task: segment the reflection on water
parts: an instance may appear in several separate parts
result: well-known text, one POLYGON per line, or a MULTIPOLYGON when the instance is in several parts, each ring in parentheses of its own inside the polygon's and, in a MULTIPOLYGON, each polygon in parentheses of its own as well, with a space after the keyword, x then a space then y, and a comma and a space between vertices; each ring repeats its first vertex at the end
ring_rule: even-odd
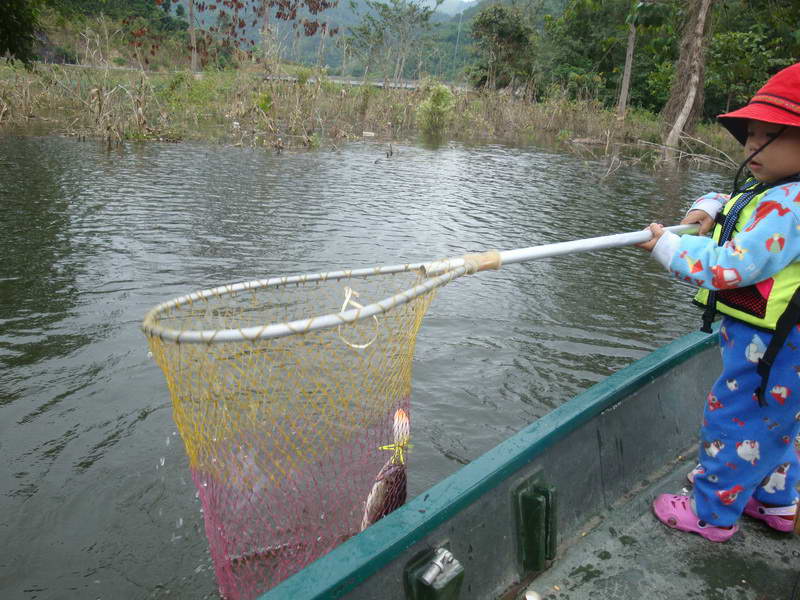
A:
MULTIPOLYGON (((110 154, 94 144, 56 138, 0 138, 0 252, 0 364, 0 529, 6 550, 0 561, 0 594, 3 598, 216 596, 198 504, 161 373, 149 358, 138 326, 145 312, 159 302, 200 288, 268 276, 424 260, 488 248, 507 249, 636 229, 652 220, 675 221, 695 195, 728 186, 724 176, 697 173, 660 177, 633 169, 600 183, 604 166, 538 150, 497 147, 397 148, 389 160, 378 145, 356 144, 337 151, 281 156, 243 149, 181 145, 132 145, 110 154)), ((412 497, 590 385, 660 345, 696 327, 698 315, 688 306, 689 290, 672 281, 638 250, 625 249, 553 259, 460 279, 438 293, 419 335, 414 370, 412 452, 409 461, 412 497)))

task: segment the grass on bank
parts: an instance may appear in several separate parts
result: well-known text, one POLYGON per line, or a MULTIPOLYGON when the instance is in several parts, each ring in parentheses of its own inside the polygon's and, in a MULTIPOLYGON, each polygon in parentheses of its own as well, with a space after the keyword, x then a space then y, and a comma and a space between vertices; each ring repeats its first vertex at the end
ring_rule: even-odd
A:
MULTIPOLYGON (((0 61, 0 128, 25 128, 34 125, 56 133, 101 138, 112 144, 127 140, 208 140, 256 147, 291 148, 312 148, 358 138, 367 130, 386 140, 409 140, 422 134, 468 142, 499 142, 518 145, 547 142, 556 143, 586 156, 631 155, 641 160, 659 154, 662 126, 656 115, 632 109, 622 123, 596 100, 576 100, 555 89, 539 103, 504 91, 446 91, 437 82, 425 82, 416 90, 343 85, 309 69, 297 69, 295 81, 271 79, 259 63, 243 63, 238 69, 165 72, 71 65, 38 64, 30 71, 7 61, 0 61)), ((730 162, 724 156, 738 156, 735 142, 716 124, 700 126, 692 139, 685 139, 684 157, 723 164, 730 162)))

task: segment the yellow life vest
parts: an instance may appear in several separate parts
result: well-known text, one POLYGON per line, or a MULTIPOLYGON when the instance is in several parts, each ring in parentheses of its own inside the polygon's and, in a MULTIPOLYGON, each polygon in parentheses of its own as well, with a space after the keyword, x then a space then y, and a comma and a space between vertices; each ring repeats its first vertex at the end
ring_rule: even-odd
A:
MULTIPOLYGON (((765 299, 755 284, 739 288, 735 287, 716 291, 715 309, 719 312, 760 328, 774 331, 780 317, 786 310, 795 292, 800 286, 800 262, 793 262, 772 277, 773 283, 767 299, 765 299)), ((754 196, 746 206, 741 209, 731 238, 735 239, 737 232, 742 230, 765 195, 771 187, 754 196)), ((717 287, 724 282, 728 285, 734 284, 739 273, 727 272, 721 268, 714 273, 713 284, 717 287)), ((702 288, 695 297, 695 302, 704 306, 708 305, 709 289, 702 288)), ((722 214, 727 215, 736 202, 747 190, 731 198, 723 208, 722 214)), ((724 226, 717 223, 712 233, 712 238, 718 242, 724 226)), ((767 212, 775 208, 766 203, 758 210, 767 212)))

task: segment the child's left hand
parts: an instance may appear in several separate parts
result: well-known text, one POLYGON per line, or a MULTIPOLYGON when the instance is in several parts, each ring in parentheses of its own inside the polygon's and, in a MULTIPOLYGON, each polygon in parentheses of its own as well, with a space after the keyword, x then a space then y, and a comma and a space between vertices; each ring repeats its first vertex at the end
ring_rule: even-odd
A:
POLYGON ((662 224, 655 223, 651 223, 648 228, 651 232, 653 237, 646 242, 641 243, 635 245, 649 252, 653 250, 653 249, 664 232, 664 228, 662 224))

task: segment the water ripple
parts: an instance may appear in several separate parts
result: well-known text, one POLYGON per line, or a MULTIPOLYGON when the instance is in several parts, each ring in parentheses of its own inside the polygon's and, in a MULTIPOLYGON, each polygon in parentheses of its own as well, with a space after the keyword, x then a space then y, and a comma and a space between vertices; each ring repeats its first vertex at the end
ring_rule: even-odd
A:
MULTIPOLYGON (((181 443, 164 446, 164 439, 175 439, 167 392, 138 327, 145 312, 159 302, 197 289, 262 277, 432 259, 492 248, 509 249, 636 229, 653 220, 675 221, 696 194, 726 185, 716 174, 680 173, 662 176, 633 169, 620 171, 613 179, 601 180, 603 165, 535 149, 452 145, 438 150, 400 145, 388 159, 383 145, 359 142, 336 151, 276 155, 247 149, 196 145, 128 145, 110 154, 94 144, 58 138, 0 138, 0 227, 0 254, 0 445, 5 459, 0 470, 0 525, 6 545, 19 549, 14 561, 0 567, 0 581, 10 589, 78 589, 87 596, 85 573, 91 574, 93 596, 134 597, 155 594, 164 581, 178 597, 200 597, 214 590, 212 570, 196 570, 207 561, 202 525, 181 443), (192 523, 164 550, 164 532, 185 521, 192 523), (41 571, 41 549, 48 549, 48 573, 41 571)), ((688 307, 689 290, 671 281, 637 250, 616 250, 513 266, 459 280, 438 293, 419 334, 414 367, 414 447, 410 457, 410 491, 413 496, 602 378, 697 325, 688 307)))

